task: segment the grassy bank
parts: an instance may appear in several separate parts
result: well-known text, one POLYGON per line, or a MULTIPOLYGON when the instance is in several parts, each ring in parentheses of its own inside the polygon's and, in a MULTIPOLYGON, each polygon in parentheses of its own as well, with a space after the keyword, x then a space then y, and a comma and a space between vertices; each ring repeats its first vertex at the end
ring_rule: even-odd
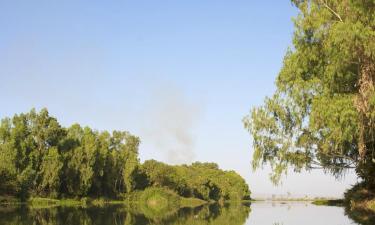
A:
POLYGON ((82 207, 89 206, 101 206, 109 204, 123 204, 126 203, 122 200, 116 200, 100 198, 96 199, 92 198, 70 199, 56 199, 40 197, 32 197, 24 201, 22 201, 19 199, 12 196, 0 196, 0 205, 27 205, 34 208, 45 208, 59 206, 67 206, 71 207, 76 206, 82 207))
MULTIPOLYGON (((144 209, 158 212, 184 207, 195 207, 210 203, 204 200, 196 198, 187 198, 180 196, 171 190, 163 188, 151 187, 153 188, 148 188, 142 191, 137 191, 124 195, 121 200, 117 200, 102 198, 90 198, 86 197, 79 199, 73 199, 69 198, 65 199, 57 199, 42 197, 31 197, 24 201, 12 196, 0 196, 0 205, 26 205, 35 208, 43 208, 60 206, 75 207, 98 206, 102 206, 112 204, 122 204, 134 207, 140 207, 144 209)), ((252 199, 247 202, 253 201, 252 199)))
POLYGON ((375 214, 375 190, 369 189, 371 188, 366 187, 366 185, 362 183, 360 183, 355 185, 349 190, 345 193, 345 200, 347 205, 354 209, 359 208, 371 211, 375 214))
POLYGON ((354 220, 362 224, 369 225, 375 224, 375 190, 366 186, 364 183, 359 183, 355 185, 345 193, 345 201, 346 211, 349 216, 354 220))
POLYGON ((101 198, 87 198, 87 197, 79 199, 57 199, 43 198, 38 197, 34 198, 30 198, 27 202, 27 204, 33 207, 41 207, 62 206, 71 206, 69 207, 78 206, 82 207, 91 206, 102 206, 112 204, 122 204, 126 203, 122 200, 117 200, 101 198))
POLYGON ((174 192, 170 190, 164 188, 160 188, 152 187, 153 188, 148 188, 142 191, 138 191, 125 195, 126 207, 130 207, 128 209, 136 214, 141 213, 145 216, 150 219, 160 219, 166 217, 166 216, 175 214, 180 208, 186 207, 193 208, 207 203, 208 202, 199 199, 193 198, 185 198, 178 195, 174 192))
POLYGON ((200 199, 194 198, 188 198, 182 197, 177 194, 169 189, 152 187, 153 188, 148 188, 142 191, 137 191, 124 196, 127 203, 137 203, 146 204, 150 206, 167 207, 183 207, 188 206, 193 207, 201 205, 207 203, 206 201, 200 199))
POLYGON ((342 199, 317 199, 319 200, 314 200, 312 203, 312 204, 317 205, 334 206, 344 206, 344 200, 342 199))
POLYGON ((28 199, 26 203, 30 206, 34 208, 45 208, 57 206, 80 206, 85 205, 85 202, 83 201, 72 199, 54 199, 48 198, 35 197, 28 199))
POLYGON ((0 196, 0 205, 17 205, 22 203, 19 199, 13 196, 9 196, 5 195, 7 196, 0 196))
POLYGON ((195 207, 208 203, 205 201, 200 199, 194 198, 188 198, 180 197, 180 207, 195 207))

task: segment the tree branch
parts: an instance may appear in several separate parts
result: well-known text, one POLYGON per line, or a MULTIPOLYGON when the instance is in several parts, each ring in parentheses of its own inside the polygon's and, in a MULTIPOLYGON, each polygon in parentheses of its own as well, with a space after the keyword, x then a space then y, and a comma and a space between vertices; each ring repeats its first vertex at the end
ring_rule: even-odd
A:
POLYGON ((327 1, 324 1, 323 4, 329 11, 331 11, 342 23, 343 21, 340 15, 336 12, 330 7, 328 5, 327 1))
POLYGON ((316 161, 312 161, 311 165, 306 167, 310 169, 336 169, 334 168, 339 169, 354 169, 357 167, 355 166, 350 166, 354 164, 353 163, 347 164, 344 163, 336 165, 323 165, 320 163, 316 161), (310 166, 313 165, 316 165, 314 166, 310 166))
POLYGON ((356 164, 357 162, 357 160, 348 156, 336 154, 328 153, 321 153, 319 154, 326 155, 324 156, 335 158, 333 157, 345 159, 352 162, 352 164, 356 164))
POLYGON ((333 166, 321 167, 317 167, 309 166, 308 169, 328 169, 332 168, 347 169, 354 169, 357 167, 349 166, 333 166))

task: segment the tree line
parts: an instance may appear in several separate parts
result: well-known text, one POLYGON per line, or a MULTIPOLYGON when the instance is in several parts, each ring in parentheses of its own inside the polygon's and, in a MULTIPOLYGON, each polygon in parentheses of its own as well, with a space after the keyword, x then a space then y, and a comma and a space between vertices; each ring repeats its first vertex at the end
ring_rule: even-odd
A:
POLYGON ((152 186, 168 188, 185 197, 194 197, 206 200, 250 199, 250 193, 248 187, 243 178, 233 171, 222 171, 215 163, 194 163, 190 165, 171 166, 151 159, 141 164, 138 156, 139 138, 127 132, 119 131, 110 132, 106 131, 101 132, 75 124, 67 128, 61 126, 55 117, 50 116, 47 109, 42 109, 39 113, 33 109, 29 112, 2 119, 0 126, 0 195, 10 195, 25 199, 31 196, 36 196, 56 198, 71 198, 94 197, 120 198, 126 194, 152 186))

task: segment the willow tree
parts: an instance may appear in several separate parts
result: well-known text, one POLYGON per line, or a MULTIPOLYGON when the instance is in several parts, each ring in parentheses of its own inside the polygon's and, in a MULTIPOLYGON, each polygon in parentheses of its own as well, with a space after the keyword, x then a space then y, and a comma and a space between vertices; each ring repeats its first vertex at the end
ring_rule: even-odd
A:
POLYGON ((251 134, 253 138, 254 155, 252 164, 254 169, 269 162, 273 170, 270 179, 276 183, 280 181, 280 177, 291 167, 296 171, 307 169, 321 168, 338 177, 343 175, 346 169, 354 168, 356 172, 368 185, 375 186, 375 93, 374 89, 375 75, 375 2, 371 0, 293 0, 293 4, 300 10, 298 16, 294 19, 295 29, 293 40, 293 47, 286 53, 282 68, 277 78, 276 83, 277 88, 273 96, 265 99, 264 105, 253 109, 249 116, 244 118, 244 124, 251 134))

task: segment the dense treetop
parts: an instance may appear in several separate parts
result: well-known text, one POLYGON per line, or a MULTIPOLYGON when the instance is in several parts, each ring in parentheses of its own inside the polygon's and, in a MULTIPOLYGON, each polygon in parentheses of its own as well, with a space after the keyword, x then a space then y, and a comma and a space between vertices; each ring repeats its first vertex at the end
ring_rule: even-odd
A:
POLYGON ((190 165, 171 166, 154 160, 148 160, 141 166, 141 170, 145 173, 151 186, 162 187, 167 187, 173 190, 183 197, 194 197, 206 200, 250 200, 250 192, 248 186, 241 176, 233 171, 221 171, 216 163, 203 163, 197 162, 190 165))
POLYGON ((293 46, 285 55, 283 66, 276 80, 277 89, 274 95, 266 99, 264 105, 253 109, 250 115, 244 119, 245 126, 250 132, 253 138, 254 155, 253 167, 257 168, 264 163, 269 163, 273 169, 272 180, 277 183, 280 179, 280 175, 287 171, 287 167, 292 167, 297 171, 304 169, 321 168, 337 176, 342 176, 344 169, 355 168, 358 175, 369 184, 374 185, 375 179, 375 106, 375 2, 371 0, 293 0, 300 13, 294 21, 295 27, 293 46))
POLYGON ((55 118, 50 116, 47 110, 43 109, 39 112, 32 110, 28 113, 23 113, 10 118, 3 119, 0 124, 0 195, 14 195, 23 198, 30 196, 41 196, 58 198, 73 197, 79 198, 88 196, 93 197, 100 197, 119 198, 136 190, 142 190, 151 186, 168 188, 182 196, 200 198, 206 200, 236 200, 249 199, 250 193, 244 180, 236 172, 220 170, 215 163, 195 163, 191 165, 173 166, 152 160, 141 164, 138 157, 139 138, 127 132, 115 131, 111 133, 106 131, 101 132, 75 124, 67 128, 62 127, 55 118))

